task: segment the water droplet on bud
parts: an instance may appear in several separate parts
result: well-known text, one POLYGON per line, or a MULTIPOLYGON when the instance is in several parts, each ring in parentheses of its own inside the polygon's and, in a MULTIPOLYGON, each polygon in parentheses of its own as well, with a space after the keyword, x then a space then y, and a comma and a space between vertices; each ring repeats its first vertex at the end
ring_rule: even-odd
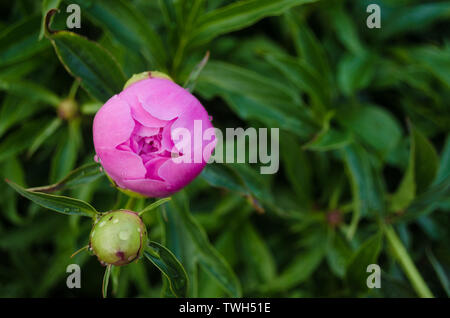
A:
POLYGON ((122 240, 126 240, 130 237, 130 233, 127 231, 121 231, 119 234, 119 238, 122 240))

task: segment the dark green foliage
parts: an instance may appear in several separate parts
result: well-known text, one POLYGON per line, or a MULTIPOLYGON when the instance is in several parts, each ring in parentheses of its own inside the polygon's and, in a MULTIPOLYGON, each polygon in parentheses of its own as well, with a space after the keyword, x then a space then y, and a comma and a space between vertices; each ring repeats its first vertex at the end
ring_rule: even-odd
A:
POLYGON ((0 19, 0 280, 0 297, 98 297, 102 292, 111 297, 409 297, 449 297, 450 253, 450 37, 450 1, 433 0, 373 1, 303 0, 173 0, 147 1, 105 0, 37 1, 10 1, 0 19), (93 219, 80 217, 125 207, 127 197, 113 188, 93 159, 92 116, 133 74, 153 70, 165 72, 196 95, 213 118, 215 127, 280 127, 280 169, 275 175, 261 175, 256 164, 210 164, 189 187, 167 200, 139 199, 129 201, 127 207, 142 212, 151 240, 141 261, 122 267, 103 267, 85 251, 70 258, 71 253, 87 245, 93 219), (82 289, 66 288, 66 267, 73 262, 82 267, 82 289), (81 28, 68 30, 65 25, 68 3, 81 5, 81 28), (366 28, 367 5, 374 2, 381 6, 381 29, 366 28), (382 289, 368 289, 366 267, 374 263, 381 266, 382 289), (69 100, 75 107, 70 115, 60 106, 69 100), (47 12, 55 7, 61 9, 46 21, 47 12))

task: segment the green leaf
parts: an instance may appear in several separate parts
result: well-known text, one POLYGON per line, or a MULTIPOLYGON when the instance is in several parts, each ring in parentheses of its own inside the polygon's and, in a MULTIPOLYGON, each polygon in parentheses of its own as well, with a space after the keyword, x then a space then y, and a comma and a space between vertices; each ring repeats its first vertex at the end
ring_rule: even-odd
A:
POLYGON ((345 54, 338 64, 337 78, 340 89, 345 95, 350 96, 363 89, 369 86, 375 73, 376 61, 373 54, 369 53, 363 53, 358 55, 345 54))
POLYGON ((427 249, 426 253, 429 260, 432 265, 435 272, 440 282, 448 297, 450 297, 450 282, 443 267, 430 249, 427 249))
POLYGON ((402 211, 414 200, 416 192, 416 185, 414 176, 415 158, 414 154, 415 152, 415 147, 413 143, 411 143, 410 157, 409 162, 407 169, 399 186, 396 191, 392 196, 390 202, 390 210, 395 212, 402 211))
POLYGON ((157 33, 152 28, 147 18, 137 9, 127 1, 117 0, 99 0, 95 1, 85 0, 77 0, 76 3, 79 3, 82 8, 82 12, 86 12, 89 16, 101 26, 105 28, 120 42, 128 48, 136 53, 143 52, 145 56, 149 58, 154 68, 161 71, 166 65, 167 54, 161 39, 157 33))
POLYGON ((311 171, 312 165, 306 153, 302 149, 298 141, 290 135, 286 134, 281 134, 281 143, 280 147, 281 151, 281 158, 285 168, 285 174, 296 194, 298 200, 304 207, 308 207, 312 200, 311 193, 312 195, 312 175, 311 171))
POLYGON ((185 270, 181 264, 177 259, 173 253, 165 247, 158 243, 150 241, 147 247, 144 251, 144 255, 159 269, 168 280, 170 285, 170 289, 176 297, 186 297, 188 289, 188 278, 185 270))
POLYGON ((443 49, 433 46, 425 46, 419 48, 408 50, 408 54, 418 63, 423 66, 426 70, 430 72, 444 84, 448 89, 450 86, 450 48, 443 49))
POLYGON ((450 16, 450 4, 446 2, 432 2, 430 3, 424 3, 412 5, 399 5, 390 15, 383 19, 382 30, 379 34, 382 39, 386 39, 390 37, 397 36, 403 33, 415 32, 425 30, 427 30, 431 24, 436 23, 440 20, 448 19, 450 16))
POLYGON ((410 143, 410 156, 407 170, 398 188, 391 198, 391 204, 390 209, 395 212, 402 211, 413 201, 417 194, 421 194, 431 183, 434 179, 438 169, 438 156, 432 144, 414 127, 410 125, 411 134, 410 143))
POLYGON ((208 50, 207 52, 203 58, 194 68, 191 72, 188 78, 182 87, 186 88, 189 92, 193 92, 195 88, 196 83, 201 72, 207 63, 208 62, 210 54, 208 50))
POLYGON ((81 145, 82 139, 80 128, 80 121, 81 120, 77 119, 69 122, 69 126, 64 134, 62 134, 55 154, 52 159, 51 169, 50 174, 50 182, 55 182, 60 179, 67 175, 70 171, 74 169, 78 155, 78 151, 81 145))
POLYGON ((240 297, 242 293, 239 281, 230 267, 224 259, 210 243, 206 234, 203 229, 190 214, 188 210, 187 201, 184 192, 180 192, 173 196, 169 204, 165 222, 166 232, 166 245, 175 255, 185 267, 189 277, 190 284, 189 297, 194 297, 197 293, 197 271, 196 266, 198 264, 213 278, 219 283, 229 296, 236 297, 240 297))
POLYGON ((365 241, 352 256, 349 261, 346 273, 346 277, 351 287, 357 290, 362 290, 367 289, 366 279, 368 275, 366 271, 368 265, 373 264, 377 264, 378 257, 382 249, 382 240, 383 236, 382 233, 377 233, 365 241))
MULTIPOLYGON (((354 19, 347 12, 344 2, 333 2, 328 7, 329 20, 331 24, 332 23, 335 33, 341 42, 348 50, 348 51, 357 56, 364 53, 364 48, 358 34, 354 19)), ((384 26, 383 31, 384 33, 384 26)))
POLYGON ((294 6, 313 2, 316 0, 243 0, 209 12, 200 17, 192 35, 191 46, 203 44, 222 34, 248 27, 264 17, 280 15, 285 11, 294 6))
POLYGON ((34 114, 46 108, 39 104, 34 102, 30 102, 11 95, 7 95, 4 99, 0 111, 0 137, 10 128, 17 124, 18 124, 25 120, 34 114))
POLYGON ((262 289, 268 292, 276 292, 288 290, 307 280, 314 272, 318 267, 322 261, 325 255, 325 248, 322 246, 316 246, 296 254, 285 269, 268 284, 262 289))
POLYGON ((302 147, 306 150, 317 151, 328 151, 333 150, 340 149, 350 144, 353 140, 352 136, 347 132, 343 132, 339 130, 331 128, 332 129, 322 130, 309 142, 302 147))
POLYGON ((29 187, 28 191, 48 193, 59 191, 72 188, 92 182, 96 180, 100 177, 104 175, 100 168, 101 166, 96 163, 91 163, 82 166, 72 171, 65 177, 56 183, 50 185, 38 187, 30 188, 29 187))
POLYGON ((414 140, 414 159, 415 163, 414 168, 415 180, 417 188, 417 193, 420 194, 424 192, 431 184, 435 178, 439 167, 439 157, 433 145, 419 130, 414 127, 411 127, 411 133, 414 140))
POLYGON ((207 165, 203 171, 201 176, 210 184, 213 186, 227 189, 248 198, 251 205, 259 212, 263 212, 264 210, 260 203, 267 204, 271 206, 273 205, 273 198, 270 189, 270 185, 267 178, 264 177, 247 165, 241 164, 220 164, 216 163, 207 165))
POLYGON ((327 85, 324 86, 324 82, 318 72, 319 70, 312 69, 307 61, 303 60, 297 60, 292 57, 272 54, 273 55, 265 54, 265 57, 268 62, 276 68, 297 87, 301 90, 308 93, 312 98, 314 102, 318 104, 320 112, 325 108, 329 107, 329 91, 327 85))
POLYGON ((67 197, 47 194, 38 192, 34 192, 26 189, 9 180, 5 180, 9 185, 21 195, 26 198, 43 207, 63 214, 70 215, 77 215, 84 216, 93 217, 98 213, 90 204, 80 200, 67 197))
POLYGON ((321 44, 307 24, 303 20, 300 24, 297 18, 288 12, 286 16, 289 28, 292 35, 299 60, 304 62, 303 68, 309 66, 314 71, 314 75, 322 79, 329 79, 331 76, 331 71, 326 53, 321 44))
POLYGON ((354 134, 354 137, 359 139, 377 151, 383 157, 385 156, 399 144, 402 134, 401 126, 392 114, 379 106, 365 104, 358 107, 347 107, 341 110, 337 113, 339 122, 351 132, 354 134))
POLYGON ((32 82, 12 80, 8 80, 0 79, 0 89, 17 96, 26 98, 27 100, 45 103, 57 107, 61 100, 58 96, 44 87, 39 85, 32 82))
POLYGON ((37 54, 43 51, 49 47, 49 43, 45 41, 38 41, 40 20, 40 17, 34 15, 21 20, 15 24, 14 24, 0 33, 0 66, 7 65, 28 59, 28 58, 37 54))
MULTIPOLYGON (((5 184, 0 184, 0 203, 2 206, 2 211, 4 212, 4 216, 11 222, 16 225, 23 225, 25 218, 19 212, 19 208, 17 202, 17 196, 14 190, 10 188, 5 184)), ((25 175, 24 170, 20 162, 16 157, 12 157, 1 165, 1 173, 4 178, 14 180, 19 184, 25 186, 25 175)))
POLYGON ((266 243, 256 229, 250 222, 246 222, 240 229, 239 241, 240 243, 242 262, 243 261, 249 269, 248 275, 254 275, 260 284, 266 283, 272 281, 276 276, 276 265, 273 256, 266 243))
POLYGON ((415 220, 420 217, 430 213, 440 206, 440 204, 445 202, 450 196, 450 177, 439 182, 434 184, 428 188, 425 192, 415 198, 403 214, 401 214, 395 221, 402 222, 406 222, 410 221, 415 220))
POLYGON ((333 236, 329 243, 326 256, 327 262, 331 270, 337 277, 342 278, 344 277, 346 272, 349 261, 352 255, 352 251, 347 241, 337 232, 333 232, 333 236))
POLYGON ((206 165, 204 169, 202 170, 201 177, 205 179, 212 186, 226 189, 245 195, 249 193, 241 177, 228 165, 224 164, 219 164, 215 163, 206 165))
POLYGON ((450 178, 450 132, 448 135, 447 133, 446 141, 441 154, 441 158, 438 172, 437 173, 436 179, 434 181, 435 184, 450 178))
POLYGON ((169 197, 167 198, 160 199, 152 203, 146 207, 146 208, 139 212, 139 214, 140 216, 147 212, 155 209, 161 205, 171 200, 171 198, 169 197))
POLYGON ((47 126, 44 126, 44 127, 38 134, 35 138, 27 153, 27 154, 30 158, 38 148, 43 144, 45 140, 54 134, 62 124, 63 122, 61 118, 57 117, 47 126))
POLYGON ((32 142, 33 138, 36 134, 36 130, 46 122, 35 122, 28 122, 22 127, 16 130, 3 139, 0 145, 0 162, 25 150, 32 142))
POLYGON ((301 106, 302 102, 297 92, 291 89, 287 86, 270 80, 270 78, 249 70, 233 65, 227 63, 210 61, 200 75, 197 85, 197 91, 206 98, 210 98, 216 95, 220 96, 225 99, 232 110, 240 117, 245 120, 255 119, 264 123, 269 127, 282 127, 304 137, 309 136, 316 130, 314 126, 310 112, 305 108, 301 106))
POLYGON ((96 114, 99 109, 103 106, 103 104, 99 102, 88 102, 81 105, 81 113, 87 115, 92 115, 96 114))
MULTIPOLYGON (((106 102, 110 98, 121 91, 126 81, 125 75, 110 53, 98 44, 74 33, 65 31, 59 31, 48 35, 52 43, 61 62, 66 68, 70 74, 76 78, 80 78, 82 87, 95 98, 102 102, 106 102)), ((47 16, 51 15, 51 10, 47 16)))
POLYGON ((355 233, 360 217, 369 215, 370 212, 375 212, 380 213, 384 211, 381 185, 376 172, 370 161, 370 157, 362 147, 356 144, 352 144, 343 149, 344 160, 351 183, 354 209, 351 223, 347 234, 348 238, 352 238, 355 233))
POLYGON ((108 266, 107 264, 105 271, 102 284, 102 296, 103 298, 107 298, 107 294, 110 277, 111 272, 111 268, 114 266, 110 264, 108 266))
POLYGON ((412 285, 417 294, 421 297, 432 298, 433 296, 426 283, 423 279, 416 267, 408 252, 401 241, 398 237, 393 227, 391 226, 386 226, 384 231, 387 240, 395 258, 401 266, 412 285))
POLYGON ((45 31, 46 15, 49 10, 54 9, 58 9, 61 2, 61 0, 43 0, 42 3, 42 10, 41 8, 42 15, 41 26, 40 30, 39 39, 40 41, 44 37, 45 31))
POLYGON ((326 151, 338 149, 342 148, 346 146, 353 141, 352 136, 346 131, 341 131, 337 129, 330 128, 330 122, 333 116, 334 116, 334 112, 329 112, 325 117, 324 123, 322 128, 320 132, 318 132, 314 138, 303 146, 303 149, 315 151, 326 151))

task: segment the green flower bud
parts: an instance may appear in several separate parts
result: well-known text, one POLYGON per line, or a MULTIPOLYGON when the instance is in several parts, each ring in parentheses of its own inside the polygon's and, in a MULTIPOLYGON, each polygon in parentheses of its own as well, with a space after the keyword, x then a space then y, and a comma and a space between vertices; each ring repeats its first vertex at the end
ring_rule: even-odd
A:
POLYGON ((57 109, 58 115, 59 117, 66 120, 70 120, 77 116, 78 112, 78 106, 75 100, 68 98, 63 100, 59 103, 58 110, 57 109))
POLYGON ((127 210, 120 210, 109 212, 100 217, 94 225, 90 235, 90 248, 103 265, 112 264, 118 266, 126 265, 140 257, 147 242, 147 233, 145 225, 137 213, 127 210))

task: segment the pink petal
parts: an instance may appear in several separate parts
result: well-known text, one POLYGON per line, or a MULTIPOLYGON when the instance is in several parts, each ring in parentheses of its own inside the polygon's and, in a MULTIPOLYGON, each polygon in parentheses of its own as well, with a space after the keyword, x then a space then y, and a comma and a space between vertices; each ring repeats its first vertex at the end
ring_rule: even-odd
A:
POLYGON ((168 185, 167 191, 176 192, 187 185, 196 177, 200 174, 202 170, 206 163, 176 163, 170 159, 163 163, 158 172, 160 177, 165 180, 168 185))
POLYGON ((176 119, 174 119, 168 123, 163 129, 162 134, 162 139, 161 141, 162 149, 166 150, 170 152, 174 147, 174 143, 171 136, 171 128, 176 119))
POLYGON ((124 187, 130 190, 144 195, 150 197, 166 197, 172 194, 173 192, 167 189, 166 183, 162 181, 149 179, 137 179, 135 180, 123 180, 124 187))
POLYGON ((170 120, 178 116, 188 110, 190 104, 197 100, 197 99, 182 87, 169 80, 160 78, 152 78, 140 81, 133 84, 120 94, 132 105, 133 105, 132 101, 138 100, 146 111, 154 117, 163 120, 170 120))
POLYGON ((149 127, 140 125, 140 127, 137 127, 139 128, 135 130, 135 134, 142 137, 148 137, 156 135, 159 133, 160 129, 159 127, 149 127))
POLYGON ((142 162, 142 159, 136 154, 132 152, 118 150, 116 149, 110 149, 101 148, 97 149, 97 154, 101 160, 101 163, 107 174, 120 186, 122 186, 122 179, 137 179, 144 178, 147 172, 147 171, 142 162))
POLYGON ((149 127, 163 127, 166 123, 168 121, 161 120, 157 118, 152 116, 149 112, 142 107, 141 97, 138 95, 137 99, 138 101, 132 105, 131 109, 133 118, 139 122, 143 125, 149 127))
POLYGON ((163 158, 157 157, 146 162, 145 166, 147 170, 146 178, 149 179, 164 181, 165 180, 161 178, 158 173, 159 169, 164 162, 170 159, 166 158, 163 158))
POLYGON ((97 113, 94 119, 93 126, 93 136, 95 148, 113 148, 122 143, 128 140, 134 128, 134 121, 131 116, 129 105, 117 95, 115 95, 104 104, 97 113))

